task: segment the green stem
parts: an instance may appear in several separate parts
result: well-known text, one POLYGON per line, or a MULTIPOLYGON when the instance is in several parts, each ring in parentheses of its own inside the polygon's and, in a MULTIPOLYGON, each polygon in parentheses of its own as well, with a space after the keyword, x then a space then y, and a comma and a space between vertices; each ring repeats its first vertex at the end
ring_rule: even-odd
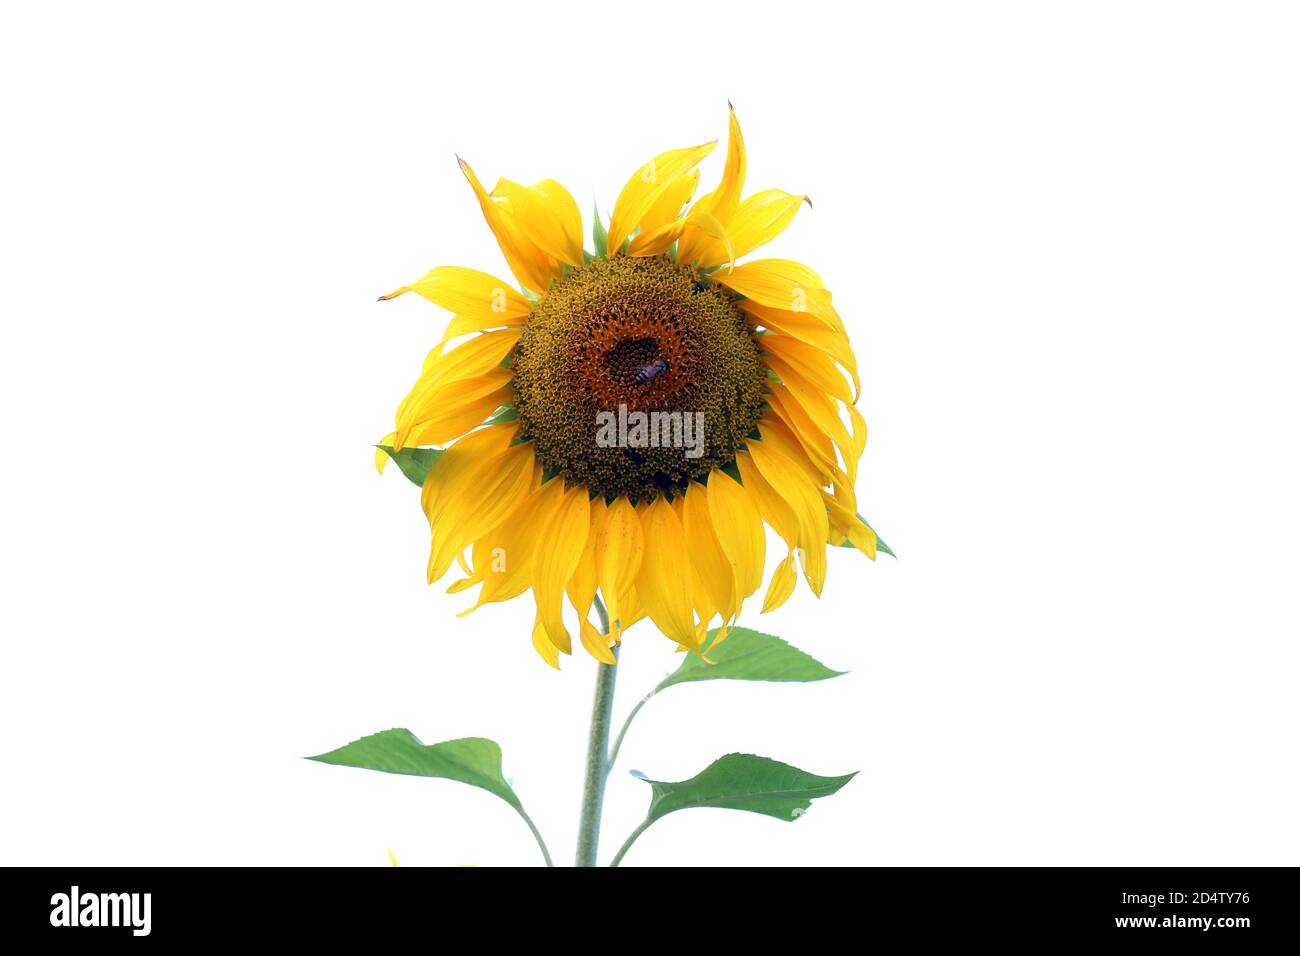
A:
MULTIPOLYGON (((593 703, 576 857, 576 866, 596 866, 601 814, 605 786, 609 765, 608 751, 617 667, 617 648, 614 648, 616 663, 612 665, 597 663, 597 678, 593 703)), ((608 615, 598 596, 594 601, 601 623, 601 634, 608 634, 608 615)))
POLYGON ((541 834, 528 814, 524 811, 522 807, 516 807, 518 812, 528 826, 534 837, 540 849, 545 861, 546 867, 553 867, 554 865, 547 847, 541 834))
POLYGON ((639 836, 650 826, 653 821, 647 819, 640 824, 629 836, 611 862, 609 867, 617 867, 628 850, 639 836))

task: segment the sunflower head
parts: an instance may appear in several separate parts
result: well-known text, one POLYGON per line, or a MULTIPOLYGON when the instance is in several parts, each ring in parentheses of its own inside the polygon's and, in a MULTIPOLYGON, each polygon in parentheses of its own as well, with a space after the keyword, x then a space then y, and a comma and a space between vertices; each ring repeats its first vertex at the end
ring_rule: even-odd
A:
POLYGON ((688 265, 677 264, 664 255, 637 257, 620 254, 575 268, 538 303, 510 360, 521 436, 532 440, 542 466, 608 500, 625 496, 638 503, 685 492, 692 481, 705 481, 711 470, 730 465, 759 420, 767 371, 758 346, 732 296, 688 265), (650 420, 673 424, 672 413, 691 416, 692 441, 698 425, 699 447, 685 448, 672 441, 641 444, 598 441, 596 424, 606 412, 615 417, 620 409, 647 415, 647 440, 650 420))
POLYGON ((725 168, 717 188, 697 200, 698 165, 715 144, 662 152, 637 169, 618 196, 606 230, 597 212, 592 253, 583 248, 581 215, 569 192, 551 179, 527 186, 501 179, 489 194, 465 162, 460 163, 519 288, 475 270, 441 266, 383 299, 414 291, 453 313, 443 336, 399 410, 378 465, 408 449, 431 449, 421 499, 433 536, 427 577, 437 581, 456 563, 466 572, 449 590, 480 589, 471 609, 533 591, 537 609, 532 643, 551 665, 573 648, 564 610, 565 598, 577 613, 577 637, 594 657, 608 663, 625 630, 644 617, 684 649, 701 652, 711 621, 728 627, 764 581, 767 527, 786 545, 769 578, 762 609, 770 612, 788 599, 800 574, 819 595, 826 571, 826 545, 852 546, 875 558, 876 535, 857 514, 854 485, 866 427, 854 404, 860 383, 845 328, 820 277, 805 265, 782 259, 736 262, 789 226, 807 197, 770 188, 741 199, 747 158, 733 110, 725 168), (588 620, 599 593, 609 613, 607 634, 588 620))

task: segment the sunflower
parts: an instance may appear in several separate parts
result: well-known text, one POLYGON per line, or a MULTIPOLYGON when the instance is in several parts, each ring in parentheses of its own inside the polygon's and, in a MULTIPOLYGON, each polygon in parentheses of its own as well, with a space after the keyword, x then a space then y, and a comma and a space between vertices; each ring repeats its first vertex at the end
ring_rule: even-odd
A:
POLYGON ((479 589, 473 609, 532 591, 537 606, 532 644, 552 667, 573 645, 562 607, 566 597, 577 613, 579 641, 599 661, 611 663, 624 631, 645 617, 680 648, 703 653, 710 624, 718 619, 720 640, 765 579, 766 524, 786 546, 766 583, 764 613, 787 601, 800 574, 818 596, 826 579, 826 545, 852 546, 875 559, 877 536, 857 512, 854 487, 866 426, 855 406, 861 383, 848 336, 823 280, 810 267, 785 259, 738 261, 782 232, 809 198, 772 188, 741 198, 747 164, 742 135, 733 109, 724 171, 716 190, 694 200, 701 162, 716 142, 659 153, 632 174, 616 200, 606 231, 597 209, 591 253, 584 249, 581 211, 568 191, 552 179, 526 186, 502 178, 489 193, 466 162, 458 160, 519 287, 473 269, 442 265, 380 300, 414 291, 453 315, 397 412, 395 430, 382 441, 378 465, 408 449, 435 448, 420 498, 433 535, 427 580, 438 581, 457 564, 464 574, 448 590, 479 589), (589 621, 594 605, 605 627, 589 621))

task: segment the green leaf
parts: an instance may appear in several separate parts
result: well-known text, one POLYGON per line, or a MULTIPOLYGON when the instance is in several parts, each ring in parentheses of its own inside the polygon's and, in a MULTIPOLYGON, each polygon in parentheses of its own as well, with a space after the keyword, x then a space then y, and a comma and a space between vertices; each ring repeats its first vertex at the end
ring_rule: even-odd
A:
MULTIPOLYGON (((698 654, 685 655, 680 665, 655 688, 655 694, 675 684, 697 681, 725 679, 756 681, 793 682, 813 682, 840 676, 846 672, 835 671, 778 637, 743 627, 731 627, 722 642, 708 648, 705 655, 715 663, 709 664, 698 654)), ((708 640, 713 641, 721 629, 715 628, 709 631, 708 640)))
POLYGON ((741 810, 758 813, 789 821, 797 819, 811 806, 811 800, 831 795, 848 783, 857 773, 831 777, 815 775, 778 761, 754 755, 734 753, 720 758, 696 776, 681 782, 653 781, 639 774, 652 787, 652 799, 644 826, 678 810, 701 807, 741 810))
MULTIPOLYGON (((884 541, 866 519, 858 512, 857 516, 862 522, 876 534, 877 550, 896 558, 895 554, 889 546, 884 541)), ((837 547, 848 548, 852 548, 856 547, 847 539, 837 547)))
POLYGON ((404 475, 417 486, 422 486, 426 476, 434 463, 443 453, 443 449, 429 448, 405 448, 395 452, 391 446, 378 445, 398 466, 404 475))
POLYGON ((407 729, 396 728, 361 738, 331 752, 308 758, 325 763, 394 773, 455 780, 493 793, 522 813, 522 805, 502 774, 502 756, 500 748, 494 741, 483 738, 462 738, 426 746, 407 729))
POLYGON ((606 228, 602 222, 599 211, 598 204, 595 204, 594 209, 593 239, 595 256, 602 258, 607 257, 607 250, 608 234, 606 228))

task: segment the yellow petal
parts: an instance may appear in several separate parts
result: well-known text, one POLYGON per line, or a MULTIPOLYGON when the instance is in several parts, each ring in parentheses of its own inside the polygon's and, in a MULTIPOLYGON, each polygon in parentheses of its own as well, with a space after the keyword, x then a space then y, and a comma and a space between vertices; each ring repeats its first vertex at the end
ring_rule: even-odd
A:
POLYGON ((521 325, 526 324, 524 319, 504 321, 499 317, 486 318, 467 315, 457 315, 452 317, 439 343, 440 348, 445 347, 448 342, 456 338, 470 334, 508 326, 521 325))
POLYGON ((532 636, 532 642, 539 655, 552 667, 559 670, 559 654, 558 650, 548 637, 540 613, 536 616, 532 636))
MULTIPOLYGON (((719 608, 705 586, 696 564, 691 558, 690 552, 691 548, 688 543, 685 557, 693 606, 697 620, 695 626, 697 638, 702 640, 707 631, 707 622, 715 615, 719 613, 719 608)), ((685 532, 683 501, 682 495, 677 495, 670 504, 685 532)))
POLYGON ((780 355, 798 367, 799 362, 792 360, 801 353, 798 345, 806 345, 837 363, 849 372, 853 385, 853 402, 861 391, 855 357, 849 345, 848 338, 819 319, 807 313, 797 313, 765 307, 748 300, 739 300, 736 305, 750 317, 752 323, 763 327, 776 334, 764 335, 762 343, 764 350, 780 355))
POLYGON ((684 646, 698 647, 696 623, 692 612, 693 602, 690 566, 683 558, 685 554, 685 540, 681 524, 671 506, 660 496, 640 514, 645 538, 645 546, 640 572, 637 581, 637 594, 656 626, 669 638, 684 646))
POLYGON ((874 561, 877 555, 877 539, 873 530, 858 518, 854 512, 842 504, 833 496, 823 491, 823 499, 826 503, 832 529, 836 530, 859 550, 865 554, 874 561))
POLYGON ((592 657, 605 664, 613 665, 618 662, 610 647, 611 638, 607 635, 602 635, 599 631, 585 616, 581 621, 580 632, 580 638, 584 647, 592 657))
POLYGON ((679 218, 685 204, 689 202, 698 184, 700 174, 697 168, 682 176, 676 177, 669 187, 642 218, 640 225, 642 234, 654 231, 679 218))
POLYGON ((686 220, 678 219, 665 224, 653 231, 640 233, 632 239, 627 251, 628 255, 641 257, 658 255, 666 251, 674 242, 678 241, 686 227, 686 220))
POLYGON ((553 500, 562 492, 562 483, 553 481, 540 486, 541 466, 535 462, 528 492, 517 506, 496 528, 474 543, 472 558, 475 571, 474 577, 483 583, 476 603, 458 616, 465 616, 487 603, 509 600, 520 595, 533 585, 532 573, 537 552, 536 543, 541 530, 536 516, 550 512, 553 500))
POLYGON ((469 165, 458 157, 458 161, 478 200, 484 216, 497 241, 512 272, 523 286, 539 293, 547 290, 551 280, 563 276, 558 260, 546 253, 529 238, 504 202, 499 202, 489 195, 469 165))
POLYGON ((694 147, 671 150, 661 153, 639 168, 625 184, 615 204, 608 231, 608 248, 611 255, 619 249, 626 238, 639 227, 644 218, 668 189, 673 188, 677 179, 690 171, 716 146, 716 141, 694 147))
POLYGON ((398 428, 394 440, 394 449, 400 449, 405 443, 405 434, 434 412, 439 391, 453 382, 471 379, 488 373, 502 363, 522 334, 516 328, 477 335, 444 354, 434 349, 415 385, 399 405, 397 413, 398 428))
POLYGON ((820 594, 825 574, 825 551, 829 530, 827 514, 818 489, 795 464, 762 441, 748 443, 748 452, 757 468, 773 490, 790 504, 800 528, 798 553, 805 577, 815 594, 820 594))
POLYGON ((431 522, 438 520, 448 504, 452 503, 458 492, 469 486, 478 471, 501 459, 509 448, 517 432, 517 428, 484 428, 469 434, 445 450, 439 458, 438 467, 431 469, 424 482, 421 495, 421 507, 431 522))
POLYGON ((734 108, 729 105, 729 123, 728 152, 723 175, 718 188, 701 199, 697 206, 698 210, 710 213, 723 222, 729 222, 739 203, 746 175, 746 155, 740 126, 734 108))
MULTIPOLYGON (((499 525, 517 506, 524 495, 533 472, 533 449, 527 444, 509 446, 502 450, 476 454, 472 451, 453 457, 454 453, 479 432, 458 442, 441 456, 437 467, 430 470, 422 497, 428 504, 426 512, 430 519, 432 542, 428 573, 430 582, 440 579, 463 550, 499 525), (474 455, 473 460, 465 461, 466 455, 474 455)), ((507 429, 483 429, 485 433, 507 429)))
POLYGON ((824 394, 809 388, 792 375, 771 390, 773 394, 779 394, 780 401, 771 405, 777 415, 772 417, 773 424, 786 424, 797 441, 811 457, 813 449, 825 466, 815 475, 823 486, 835 481, 837 476, 844 478, 850 486, 856 481, 859 461, 865 442, 865 423, 852 405, 840 405, 824 394), (839 450, 847 471, 841 470, 835 459, 834 448, 827 444, 831 441, 839 450), (846 428, 840 416, 841 406, 849 412, 852 430, 846 428))
POLYGON ((580 620, 587 620, 594 602, 598 583, 595 556, 595 541, 600 523, 603 519, 604 499, 598 496, 589 502, 590 516, 587 538, 578 563, 566 586, 566 591, 580 620))
POLYGON ((512 374, 509 369, 495 368, 483 374, 447 381, 423 391, 419 399, 405 407, 397 422, 396 448, 412 444, 439 444, 455 439, 469 429, 479 424, 498 407, 511 398, 512 392, 508 387, 512 374), (471 413, 469 422, 457 430, 453 427, 444 437, 434 437, 432 433, 446 431, 446 422, 463 420, 466 411, 471 413))
MULTIPOLYGON (((382 474, 390 457, 388 453, 381 448, 376 448, 375 460, 377 471, 382 474)), ((379 441, 378 445, 384 445, 391 446, 396 437, 396 432, 391 432, 379 441)))
MULTIPOLYGON (((795 195, 775 189, 760 192, 744 200, 724 226, 732 247, 725 250, 714 243, 701 247, 697 254, 693 246, 686 249, 687 254, 696 255, 702 268, 732 262, 773 239, 788 226, 807 197, 795 195)), ((679 259, 685 260, 679 248, 679 259)))
POLYGON ((737 465, 741 475, 745 492, 751 497, 766 523, 781 537, 792 550, 799 545, 799 524, 793 509, 768 483, 754 464, 749 451, 737 454, 737 465))
POLYGON ((505 200, 508 211, 524 235, 540 250, 556 260, 577 266, 583 263, 582 219, 578 206, 567 190, 555 180, 545 180, 531 186, 525 186, 503 179, 498 181, 491 196, 505 200))
POLYGON ((790 260, 769 259, 752 261, 712 274, 713 279, 761 305, 796 312, 810 312, 830 323, 831 299, 819 276, 809 268, 790 260))
POLYGON ((774 571, 765 596, 762 614, 775 610, 785 603, 792 594, 797 580, 794 554, 791 553, 779 563, 774 571))
POLYGON ((581 265, 584 260, 584 233, 581 212, 576 202, 568 191, 559 182, 547 179, 535 184, 534 188, 542 191, 551 202, 553 215, 561 221, 565 240, 562 250, 577 259, 570 264, 581 265))
POLYGON ((850 475, 854 474, 857 461, 853 454, 854 443, 839 414, 839 404, 783 361, 773 356, 768 356, 768 364, 782 379, 781 383, 773 387, 772 391, 790 399, 784 402, 787 411, 798 405, 804 417, 800 421, 801 431, 806 431, 804 421, 810 422, 815 432, 807 433, 831 439, 839 449, 845 461, 850 467, 850 475))
POLYGON ((708 605, 700 608, 700 619, 708 621, 715 611, 722 614, 725 623, 733 620, 738 616, 740 600, 737 593, 734 569, 716 534, 710 512, 708 495, 706 486, 693 483, 681 498, 682 506, 681 516, 687 555, 693 565, 709 601, 708 605))
POLYGON ((456 440, 483 424, 499 408, 513 398, 513 391, 508 388, 503 388, 467 402, 418 424, 407 433, 404 441, 405 445, 416 446, 442 445, 456 440))
POLYGON ((467 268, 445 266, 432 269, 412 285, 403 287, 381 298, 383 302, 412 290, 442 308, 474 320, 495 320, 498 325, 522 321, 533 309, 526 298, 503 281, 489 274, 467 268))
POLYGON ((854 524, 849 525, 846 536, 854 546, 872 560, 876 560, 878 549, 878 540, 875 531, 859 520, 854 524))
POLYGON ((853 451, 855 460, 859 459, 864 449, 867 437, 867 427, 864 419, 852 403, 847 409, 850 419, 853 437, 853 451))
POLYGON ((595 542, 595 566, 600 589, 606 604, 611 631, 617 637, 630 622, 627 594, 634 586, 643 561, 644 537, 640 518, 626 497, 621 497, 603 510, 595 542))
MULTIPOLYGON (((694 210, 686 217, 685 225, 693 228, 714 240, 722 247, 719 262, 725 262, 728 268, 732 267, 737 255, 727 229, 717 218, 707 211, 694 210)), ((690 235, 690 228, 684 231, 683 235, 690 235)))
POLYGON ((731 263, 731 244, 725 230, 717 220, 707 213, 692 212, 687 218, 675 220, 652 232, 639 234, 630 243, 627 254, 634 256, 644 256, 657 255, 665 251, 676 241, 693 230, 718 238, 723 247, 723 254, 729 257, 727 261, 731 263))
POLYGON ((782 454, 804 470, 810 482, 817 487, 829 485, 837 463, 832 440, 820 430, 783 385, 772 386, 766 398, 772 413, 764 418, 760 426, 767 429, 765 435, 770 445, 774 445, 782 454))
POLYGON ((536 516, 545 523, 538 539, 540 547, 535 563, 534 594, 540 616, 547 635, 553 644, 566 653, 571 652, 571 638, 562 621, 562 599, 566 586, 579 564, 588 539, 590 512, 588 493, 585 488, 575 486, 564 490, 550 514, 536 516))
POLYGON ((727 228, 735 247, 735 257, 743 256, 776 237, 786 228, 804 203, 808 201, 806 196, 790 194, 778 189, 769 189, 754 194, 740 203, 734 214, 727 223, 727 228))
POLYGON ((853 403, 853 396, 848 383, 836 367, 833 358, 824 351, 802 341, 785 336, 764 337, 762 344, 764 349, 798 372, 800 376, 821 391, 849 404, 853 403))
POLYGON ((724 622, 718 629, 716 636, 712 643, 704 651, 701 656, 704 657, 710 651, 718 645, 722 643, 731 632, 731 626, 724 622))
MULTIPOLYGON (((729 222, 738 205, 746 174, 746 157, 742 133, 733 107, 729 109, 729 123, 728 155, 719 187, 696 202, 690 211, 710 214, 724 225, 729 222)), ((721 251, 721 245, 703 234, 685 237, 679 247, 679 261, 691 262, 706 258, 716 258, 721 251)))
POLYGON ((505 329, 476 335, 445 353, 436 348, 430 353, 415 384, 399 406, 398 417, 403 414, 406 407, 419 400, 426 391, 438 387, 441 382, 480 375, 502 364, 522 335, 519 329, 505 329))
MULTIPOLYGON (((638 622, 648 616, 634 585, 621 597, 620 616, 621 627, 619 631, 624 632, 638 622)), ((617 643, 621 637, 621 633, 613 635, 617 643)))
POLYGON ((754 501, 742 486, 726 472, 715 470, 709 474, 707 493, 710 516, 720 545, 732 568, 737 596, 742 599, 754 593, 762 585, 765 556, 765 540, 761 515, 754 501))
POLYGON ((823 492, 827 484, 833 486, 835 498, 853 514, 856 510, 856 500, 851 481, 846 473, 836 463, 824 467, 813 462, 803 445, 790 428, 777 415, 769 415, 759 425, 761 440, 785 457, 799 466, 809 482, 823 492))
MULTIPOLYGON (((845 475, 839 474, 835 479, 832 491, 830 495, 838 505, 838 509, 843 511, 848 517, 854 520, 859 520, 856 515, 857 507, 856 494, 852 486, 845 479, 845 475)), ((833 529, 837 526, 835 511, 828 508, 829 515, 833 529)), ((822 493, 826 497, 827 493, 823 488, 822 493)), ((845 524, 841 521, 840 526, 845 524)))

